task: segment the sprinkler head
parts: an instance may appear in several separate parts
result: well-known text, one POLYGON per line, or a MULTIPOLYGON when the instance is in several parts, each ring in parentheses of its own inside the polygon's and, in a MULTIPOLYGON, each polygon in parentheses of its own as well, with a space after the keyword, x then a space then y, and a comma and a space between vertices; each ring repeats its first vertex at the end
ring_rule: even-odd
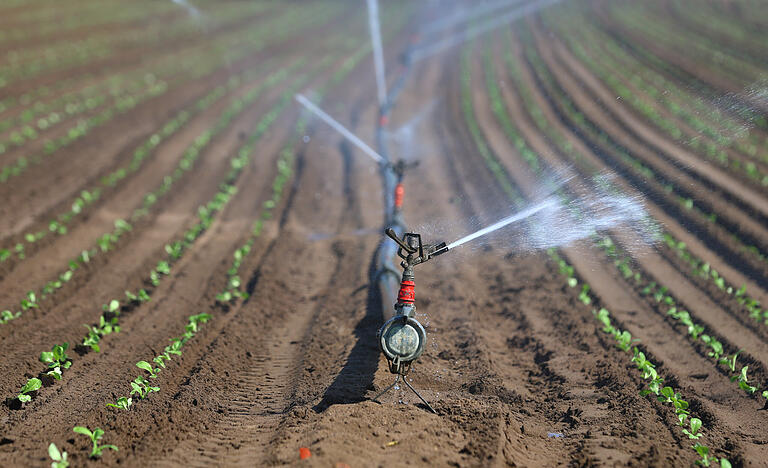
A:
POLYGON ((421 324, 415 318, 404 315, 397 315, 386 322, 379 331, 378 335, 380 347, 390 364, 390 372, 397 374, 405 374, 410 368, 411 363, 420 357, 424 350, 426 342, 426 333, 421 324))

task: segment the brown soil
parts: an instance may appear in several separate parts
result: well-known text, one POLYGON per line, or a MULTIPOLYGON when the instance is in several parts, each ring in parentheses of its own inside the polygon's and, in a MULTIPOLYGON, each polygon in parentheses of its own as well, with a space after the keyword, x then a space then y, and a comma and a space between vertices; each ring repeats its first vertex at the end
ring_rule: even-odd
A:
MULTIPOLYGON (((381 239, 382 201, 378 170, 373 162, 315 119, 298 140, 293 130, 301 112, 297 105, 288 106, 257 144, 254 160, 236 181, 237 194, 153 292, 151 302, 122 311, 120 332, 104 338, 101 353, 69 351, 74 363, 61 381, 48 382, 23 408, 11 401, 25 381, 43 371, 38 354, 58 342, 78 343, 109 300, 141 287, 167 245, 197 221, 197 209, 215 194, 245 136, 278 103, 293 81, 289 78, 268 89, 206 147, 197 164, 112 251, 99 256, 38 309, 0 327, 0 396, 10 400, 0 407, 0 466, 50 466, 46 448, 52 442, 68 452, 73 466, 562 466, 686 466, 696 459, 669 406, 639 393, 645 384, 628 354, 619 350, 593 317, 592 308, 609 307, 616 325, 633 333, 668 384, 684 395, 706 426, 706 444, 737 466, 764 466, 768 453, 762 400, 744 394, 666 312, 618 273, 611 259, 589 244, 570 245, 561 251, 594 293, 596 303, 585 307, 544 252, 525 254, 499 243, 467 245, 417 268, 418 318, 429 332, 427 350, 407 378, 438 411, 433 415, 403 386, 374 402, 370 399, 394 381, 375 343, 383 312, 371 261, 381 239), (223 305, 214 298, 225 286, 233 254, 250 236, 251 226, 272 194, 278 159, 286 148, 295 150, 294 173, 239 272, 250 298, 223 305), (104 406, 130 391, 129 382, 141 373, 134 363, 152 358, 184 330, 188 315, 206 312, 213 316, 153 382, 161 388, 126 411, 104 406), (119 446, 96 461, 87 459, 91 444, 71 430, 78 424, 107 431, 102 442, 119 446), (299 461, 299 448, 310 448, 312 457, 299 461)), ((185 149, 231 103, 280 67, 306 56, 301 72, 320 70, 304 88, 308 93, 322 88, 367 39, 365 7, 350 1, 350 7, 327 25, 305 31, 204 78, 189 81, 123 115, 1 187, 2 246, 16 242, 23 231, 40 228, 77 193, 131 158, 133 147, 154 133, 162 122, 239 71, 271 58, 274 64, 195 117, 161 145, 140 171, 104 194, 63 236, 51 236, 30 249, 28 257, 0 265, 0 308, 11 307, 28 289, 40 287, 120 218, 126 218, 178 163, 185 149), (354 40, 344 49, 330 45, 341 29, 354 40)), ((404 218, 429 241, 452 240, 509 212, 513 204, 477 149, 464 117, 459 47, 415 65, 391 118, 392 130, 433 104, 412 143, 421 164, 406 175, 404 218)), ((605 87, 536 21, 530 21, 537 51, 562 91, 615 142, 682 185, 745 233, 766 242, 766 197, 661 136, 650 124, 609 101, 605 87)), ((746 282, 753 297, 768 299, 765 279, 752 275, 758 264, 725 258, 739 243, 718 231, 688 230, 695 220, 676 210, 656 184, 639 185, 610 149, 576 131, 525 56, 514 32, 511 53, 520 61, 522 79, 550 127, 561 133, 585 158, 576 164, 540 131, 504 65, 505 35, 494 36, 492 51, 504 105, 522 136, 548 169, 570 165, 585 178, 594 170, 616 170, 616 184, 629 193, 647 196, 648 212, 733 283, 746 282)), ((710 283, 694 277, 673 251, 658 245, 635 257, 633 267, 655 281, 670 285, 682 306, 732 353, 742 348, 751 374, 762 386, 768 378, 768 331, 710 283)), ((526 200, 536 198, 538 181, 494 115, 486 87, 480 40, 471 52, 471 101, 483 137, 503 173, 526 200)), ((366 141, 372 141, 377 114, 372 58, 368 55, 324 97, 323 107, 366 141)), ((384 23, 386 62, 392 71, 417 24, 408 21, 403 28, 384 23)), ((381 3, 385 11, 403 7, 416 18, 437 15, 407 2, 381 3)), ((619 244, 633 240, 614 232, 619 244)))

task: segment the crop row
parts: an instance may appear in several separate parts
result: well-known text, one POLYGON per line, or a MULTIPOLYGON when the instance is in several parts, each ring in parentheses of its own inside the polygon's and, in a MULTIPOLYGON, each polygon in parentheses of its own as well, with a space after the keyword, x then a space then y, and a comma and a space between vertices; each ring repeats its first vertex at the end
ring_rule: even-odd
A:
MULTIPOLYGON (((212 224, 217 213, 224 209, 236 192, 235 183, 255 152, 255 144, 271 126, 289 104, 294 92, 302 86, 314 75, 319 73, 331 63, 332 57, 327 57, 311 75, 298 76, 282 95, 278 103, 270 111, 265 114, 256 126, 254 131, 230 162, 231 169, 220 186, 220 190, 208 204, 198 210, 199 222, 187 230, 182 238, 165 246, 167 258, 159 261, 144 281, 151 287, 139 290, 136 294, 126 291, 126 300, 113 299, 103 306, 98 325, 88 327, 88 331, 81 345, 99 353, 102 338, 120 330, 118 321, 121 309, 128 310, 150 300, 152 291, 159 286, 161 279, 170 275, 172 267, 194 243, 212 224)), ((274 73, 262 86, 268 86, 285 79, 285 69, 274 73)), ((260 94, 261 86, 251 91, 253 99, 260 94)), ((237 100, 235 107, 243 108, 245 104, 237 100)), ((212 130, 207 140, 217 132, 212 130)), ((24 388, 31 383, 31 378, 24 388)))
MULTIPOLYGON (((702 341, 712 348, 710 355, 717 363, 721 363, 721 356, 723 352, 723 344, 716 339, 708 335, 703 335, 704 327, 693 322, 688 312, 677 307, 675 299, 667 292, 668 288, 655 289, 656 284, 648 284, 639 272, 633 272, 628 265, 630 260, 626 257, 622 257, 614 263, 625 278, 634 278, 636 284, 642 291, 642 295, 653 294, 659 298, 656 302, 662 301, 670 307, 671 315, 687 326, 690 336, 696 341, 700 336, 702 341)), ((534 173, 538 173, 542 170, 538 161, 531 165, 530 161, 536 161, 535 153, 528 148, 524 140, 515 129, 509 117, 504 108, 494 77, 493 61, 487 47, 484 59, 486 71, 486 83, 492 103, 494 113, 512 140, 529 163, 534 173)), ((611 259, 616 259, 617 248, 610 237, 598 237, 598 244, 604 249, 611 259)), ((743 367, 741 374, 734 376, 734 380, 738 379, 740 387, 753 394, 757 388, 748 384, 746 373, 747 368, 743 367)), ((729 293, 740 299, 744 295, 745 287, 736 292, 731 287, 726 287, 722 278, 715 272, 712 276, 729 293)), ((580 295, 582 302, 589 303, 587 294, 589 290, 586 284, 580 295)), ((571 268, 569 282, 573 286, 577 283, 571 268)), ((467 74, 471 68, 465 66, 464 70, 467 74)), ((731 367, 735 366, 735 356, 732 361, 731 367)), ((465 100, 471 99, 467 92, 465 100)))
MULTIPOLYGON (((648 386, 643 394, 655 394, 659 402, 668 403, 673 407, 682 432, 691 439, 696 440, 703 436, 702 420, 691 415, 688 402, 684 400, 669 386, 665 386, 663 378, 658 375, 654 366, 636 346, 633 359, 645 380, 649 380, 648 386)), ((462 75, 462 97, 464 117, 469 127, 475 119, 472 109, 471 84, 470 47, 462 55, 461 71, 462 75)), ((609 312, 602 307, 599 312, 593 311, 603 325, 603 330, 614 338, 619 348, 625 351, 630 351, 635 341, 629 332, 615 327, 611 324, 609 312)), ((571 287, 576 287, 579 283, 573 268, 558 257, 555 249, 549 249, 549 254, 558 260, 560 271, 567 275, 567 284, 571 287)), ((700 456, 700 463, 707 465, 713 462, 720 462, 722 467, 731 467, 727 459, 718 459, 709 455, 709 448, 697 442, 693 447, 700 456)), ((579 300, 586 305, 594 304, 595 300, 590 294, 589 284, 584 284, 578 296, 579 300)), ((528 149, 524 141, 511 125, 511 120, 507 117, 502 120, 513 130, 513 142, 522 150, 528 149)), ((499 178, 504 171, 499 162, 487 167, 499 178)), ((502 115, 499 100, 494 100, 494 112, 502 115)), ((535 153, 529 150, 525 159, 531 161, 535 159, 535 153)), ((491 96, 500 99, 500 94, 495 86, 491 96)), ((487 83, 495 82, 493 75, 487 74, 487 83)), ((515 189, 514 202, 522 198, 515 189)), ((485 61, 487 67, 490 62, 490 56, 486 54, 485 61)), ((541 165, 537 162, 534 166, 539 170, 541 165)))
MULTIPOLYGON (((135 399, 142 400, 152 393, 160 391, 160 387, 156 380, 173 356, 181 355, 183 346, 197 333, 199 325, 213 318, 208 314, 198 314, 190 317, 184 334, 174 339, 164 350, 150 361, 138 361, 136 366, 147 372, 130 382, 130 393, 126 396, 118 397, 114 403, 108 403, 107 406, 128 410, 135 404, 135 399)), ((235 177, 246 167, 255 151, 255 143, 267 130, 291 101, 292 95, 305 80, 298 80, 291 88, 284 93, 279 104, 264 116, 249 139, 240 149, 232 160, 228 179, 235 177)), ((273 191, 271 210, 279 199, 285 185, 291 174, 294 161, 291 149, 305 131, 306 122, 301 118, 297 124, 295 135, 289 144, 281 153, 278 159, 278 171, 273 182, 273 191)), ((364 53, 356 53, 340 67, 343 71, 335 73, 326 85, 337 84, 349 73, 357 61, 369 52, 364 47, 364 53)), ((62 455, 52 443, 48 453, 55 462, 66 458, 66 453, 62 455)), ((166 251, 171 255, 177 251, 178 242, 166 245, 166 251)), ((66 465, 56 465, 60 468, 66 468, 66 465)), ((230 193, 229 189, 219 193, 230 193)), ((262 214, 258 219, 266 219, 262 214)), ((325 86, 319 93, 324 93, 325 86)), ((258 236, 258 232, 251 235, 258 236)))
MULTIPOLYGON (((554 83, 554 79, 530 45, 525 48, 526 56, 548 93, 556 112, 562 112, 565 125, 591 139, 590 145, 606 162, 610 167, 619 168, 625 175, 644 181, 636 185, 648 190, 655 189, 648 194, 655 200, 672 198, 673 203, 669 205, 662 203, 662 207, 671 207, 678 216, 689 217, 690 212, 704 218, 699 223, 716 226, 726 232, 725 237, 733 240, 738 244, 737 249, 747 256, 752 256, 754 260, 763 261, 764 256, 758 249, 739 238, 746 233, 737 233, 738 225, 713 213, 706 214, 696 207, 687 189, 675 185, 673 180, 656 171, 651 170, 631 155, 576 109, 569 97, 554 83), (605 153, 599 150, 605 146, 615 157, 607 159, 605 153), (682 193, 676 194, 679 189, 682 193)), ((529 89, 522 83, 519 89, 537 126, 555 142, 562 151, 583 167, 587 173, 595 172, 573 145, 551 127, 527 94, 529 89)), ((507 64, 514 77, 516 65, 513 58, 508 55, 507 64)), ((700 232, 711 237, 706 228, 702 228, 700 232)), ((523 27, 520 32, 527 33, 527 28, 523 27)), ((742 263, 738 267, 743 268, 749 265, 742 263)), ((710 242, 721 242, 713 239, 710 242)))
MULTIPOLYGON (((23 238, 24 242, 18 242, 12 247, 0 249, 0 263, 10 259, 13 253, 21 260, 29 253, 28 247, 44 238, 50 233, 64 235, 68 233, 68 224, 77 216, 87 212, 87 208, 91 206, 101 197, 104 190, 113 189, 130 176, 138 172, 147 160, 155 155, 155 151, 162 142, 170 138, 186 125, 193 117, 202 113, 241 86, 252 80, 271 65, 273 61, 267 61, 232 77, 223 85, 219 85, 200 98, 193 104, 180 111, 165 123, 161 125, 160 130, 150 136, 135 148, 132 159, 124 166, 115 169, 101 179, 99 185, 84 190, 73 201, 70 209, 50 220, 47 224, 48 229, 42 229, 24 234, 23 238)), ((301 64, 297 62, 285 72, 287 73, 301 64)))
MULTIPOLYGON (((38 50, 12 53, 8 65, 0 66, 0 88, 19 80, 25 80, 44 73, 49 73, 79 65, 85 65, 93 61, 112 57, 115 54, 124 54, 133 47, 140 49, 150 49, 167 42, 182 40, 189 41, 199 35, 199 27, 194 19, 181 15, 181 22, 155 23, 141 30, 116 30, 102 40, 91 37, 78 41, 67 41, 61 44, 47 45, 38 50)), ((265 3, 250 3, 246 5, 239 5, 235 8, 218 8, 216 14, 208 19, 211 28, 230 27, 229 22, 237 23, 244 17, 259 13, 266 8, 265 3)))
MULTIPOLYGON (((277 71, 264 81, 241 97, 237 99, 224 110, 213 127, 202 132, 184 152, 182 157, 173 173, 164 177, 163 182, 159 187, 145 195, 141 206, 134 211, 131 217, 131 222, 135 222, 149 214, 152 207, 164 196, 169 192, 174 183, 178 181, 193 168, 196 161, 204 150, 215 136, 221 133, 253 102, 261 95, 263 91, 277 84, 286 77, 286 70, 282 69, 277 71)), ((104 253, 114 248, 125 233, 131 229, 131 225, 123 220, 116 220, 114 231, 103 234, 99 239, 96 246, 84 252, 70 262, 68 269, 43 287, 41 293, 53 294, 72 278, 73 274, 99 253, 104 253)), ((15 312, 3 311, 4 320, 18 318, 22 312, 36 305, 36 300, 33 306, 28 305, 29 296, 36 298, 35 292, 31 292, 21 302, 21 309, 15 312)))
MULTIPOLYGON (((621 46, 634 55, 648 67, 657 70, 677 82, 679 86, 685 87, 705 98, 730 114, 735 115, 763 130, 768 129, 768 119, 760 112, 738 100, 738 96, 729 95, 726 99, 722 99, 723 93, 701 77, 692 76, 689 72, 667 61, 662 57, 642 46, 642 42, 628 39, 626 35, 616 31, 615 27, 603 23, 602 28, 616 40, 621 46)), ((680 57, 688 57, 685 53, 680 57)))
MULTIPOLYGON (((212 72, 223 60, 228 62, 242 57, 266 46, 265 37, 269 37, 271 41, 280 41, 293 34, 294 29, 285 27, 288 21, 294 26, 306 26, 318 21, 324 22, 333 17, 337 9, 326 9, 321 14, 311 11, 303 13, 299 16, 293 15, 285 15, 277 18, 265 28, 255 28, 243 34, 239 32, 234 32, 218 45, 223 49, 228 40, 230 49, 212 62, 208 62, 206 68, 192 76, 195 77, 212 72)), ((42 152, 31 156, 22 156, 13 163, 7 164, 0 169, 0 183, 7 182, 9 178, 17 176, 24 172, 30 167, 41 163, 45 157, 87 135, 93 128, 103 125, 113 117, 135 107, 142 100, 131 97, 117 101, 115 105, 86 120, 82 120, 70 128, 66 134, 58 138, 46 141, 42 152)), ((167 86, 157 89, 157 95, 165 93, 167 86)), ((180 74, 185 78, 189 78, 187 74, 180 74)), ((191 60, 189 64, 194 64, 195 60, 191 60)), ((176 65, 187 63, 186 60, 176 65)))
MULTIPOLYGON (((690 440, 697 440, 692 447, 700 457, 695 463, 705 466, 709 466, 713 463, 719 464, 720 468, 730 468, 731 464, 726 457, 717 457, 710 453, 710 448, 698 442, 706 433, 702 420, 692 414, 690 405, 671 385, 665 385, 665 379, 656 371, 657 365, 648 359, 638 343, 626 329, 622 330, 614 325, 610 312, 605 307, 598 309, 592 309, 592 313, 602 326, 602 331, 612 337, 620 350, 633 353, 632 360, 643 379, 647 381, 647 387, 641 391, 641 395, 655 395, 659 402, 670 405, 674 409, 676 418, 683 434, 690 440)), ((556 249, 549 249, 548 254, 557 266, 559 271, 567 277, 567 283, 569 287, 574 288, 580 283, 575 277, 573 267, 557 253, 556 249)), ((586 306, 598 305, 599 300, 590 293, 591 288, 587 283, 583 283, 578 299, 586 306)))
MULTIPOLYGON (((733 351, 730 356, 725 354, 726 346, 714 336, 716 332, 697 322, 674 295, 669 287, 651 280, 642 273, 632 269, 632 259, 624 252, 608 237, 604 237, 598 242, 598 246, 607 253, 625 280, 630 281, 639 294, 648 298, 667 315, 685 327, 688 336, 694 343, 699 341, 706 345, 707 356, 713 359, 715 364, 724 366, 733 375, 729 376, 732 382, 736 382, 740 388, 750 395, 755 394, 760 388, 760 384, 752 385, 747 375, 749 365, 737 366, 737 357, 742 351, 733 351)), ((738 300, 744 299, 745 287, 735 291, 729 287, 728 294, 732 294, 738 300)), ((768 389, 762 392, 763 398, 768 398, 768 389)), ((714 271, 713 278, 721 278, 714 271)))
MULTIPOLYGON (((738 139, 724 135, 715 121, 706 116, 715 110, 705 105, 698 99, 681 91, 648 68, 644 68, 635 62, 630 62, 625 52, 618 47, 607 37, 591 33, 587 27, 579 27, 578 31, 584 40, 569 42, 569 46, 580 60, 591 68, 593 72, 626 102, 630 103, 634 109, 664 132, 709 159, 737 173, 742 173, 752 180, 764 186, 768 185, 768 175, 759 163, 747 159, 757 157, 759 151, 763 158, 768 158, 768 151, 752 143, 746 145, 743 138, 738 139), (666 107, 667 112, 677 116, 690 126, 694 133, 688 132, 688 138, 680 140, 686 132, 685 128, 658 111, 653 102, 657 100, 666 107), (701 117, 688 110, 692 102, 699 102, 701 117), (618 58, 603 52, 597 54, 592 51, 609 48, 614 53, 624 55, 618 58), (727 148, 732 146, 744 156, 729 157, 727 148), (643 80, 642 74, 650 75, 654 82, 647 82, 643 80), (652 83, 660 83, 663 87, 661 91, 652 83), (680 103, 679 96, 684 96, 686 100, 680 103), (639 68, 643 68, 642 72, 635 73, 639 68), (637 88, 632 89, 628 83, 637 88)), ((567 36, 572 37, 572 22, 565 25, 559 25, 557 29, 567 28, 567 36)), ((743 126, 734 128, 736 124, 732 122, 729 131, 743 134, 743 126)))

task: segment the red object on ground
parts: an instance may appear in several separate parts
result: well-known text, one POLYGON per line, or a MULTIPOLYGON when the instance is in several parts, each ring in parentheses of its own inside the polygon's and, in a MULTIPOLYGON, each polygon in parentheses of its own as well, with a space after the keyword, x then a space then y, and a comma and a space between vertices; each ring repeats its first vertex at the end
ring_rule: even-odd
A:
POLYGON ((396 185, 395 191, 395 195, 394 204, 396 208, 401 208, 403 203, 404 195, 404 188, 401 182, 396 185))
POLYGON ((404 304, 408 303, 412 304, 415 303, 415 282, 413 281, 403 280, 401 283, 400 289, 398 293, 398 302, 404 304))
POLYGON ((302 447, 299 449, 300 453, 300 459, 303 460, 309 458, 310 458, 311 454, 310 449, 306 447, 302 447))

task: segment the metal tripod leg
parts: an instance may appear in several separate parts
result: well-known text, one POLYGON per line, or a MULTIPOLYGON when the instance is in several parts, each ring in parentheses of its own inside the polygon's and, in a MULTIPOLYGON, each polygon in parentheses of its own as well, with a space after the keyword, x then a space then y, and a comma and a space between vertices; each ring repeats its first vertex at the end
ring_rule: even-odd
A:
MULTIPOLYGON (((436 410, 426 401, 412 385, 408 382, 406 378, 403 378, 403 381, 406 385, 427 407, 432 413, 437 414, 436 410)), ((401 376, 397 374, 395 381, 389 386, 374 397, 372 401, 379 403, 378 398, 379 398, 386 393, 396 386, 399 381, 401 376)))
POLYGON ((412 385, 408 382, 406 378, 402 379, 405 383, 419 398, 428 408, 432 413, 437 414, 437 413, 431 405, 420 395, 412 385))
POLYGON ((375 396, 372 400, 378 403, 379 403, 378 398, 380 397, 396 386, 400 378, 400 375, 397 375, 395 380, 392 384, 375 396))

